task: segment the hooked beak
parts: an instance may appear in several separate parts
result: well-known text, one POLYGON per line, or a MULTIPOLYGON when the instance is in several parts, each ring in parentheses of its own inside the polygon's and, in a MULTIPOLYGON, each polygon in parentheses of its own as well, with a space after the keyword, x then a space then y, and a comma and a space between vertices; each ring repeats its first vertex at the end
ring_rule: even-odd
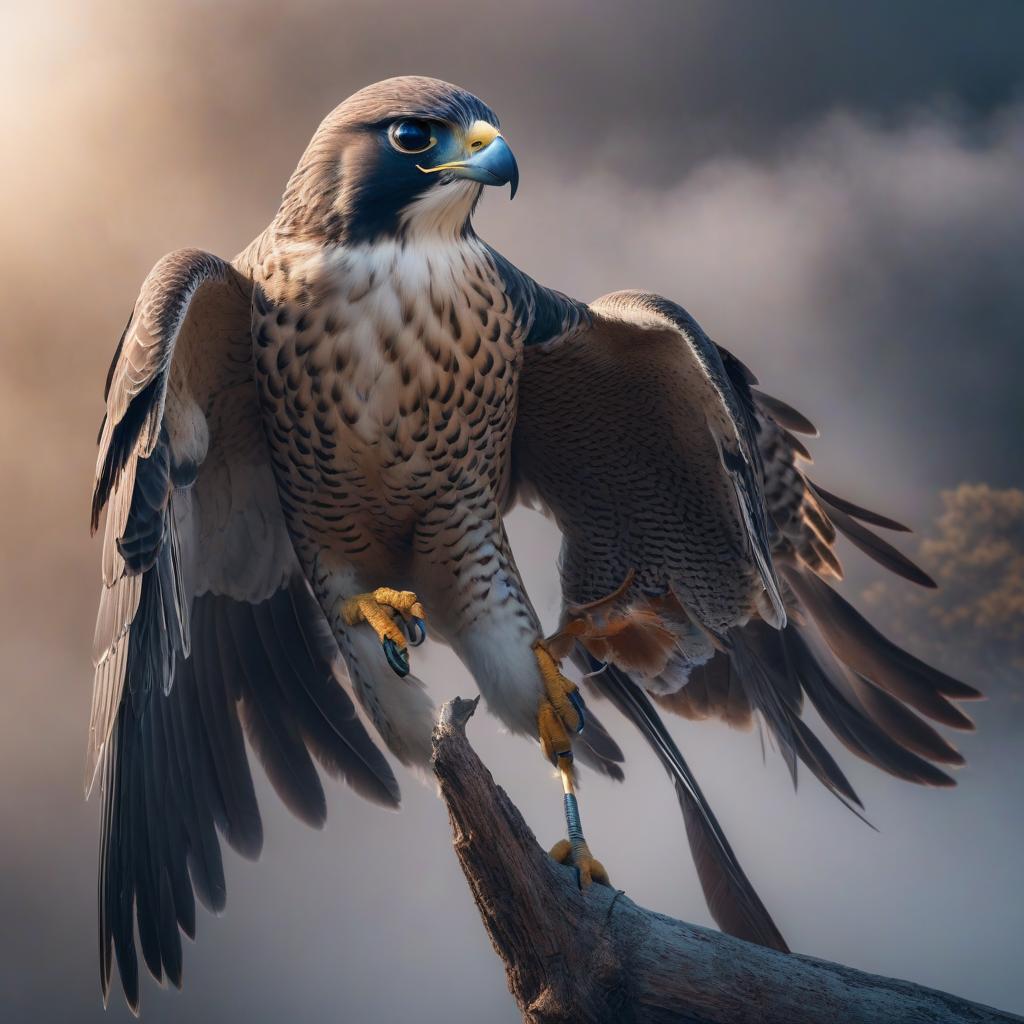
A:
POLYGON ((417 164, 417 169, 426 174, 447 171, 454 176, 496 186, 511 184, 510 198, 514 198, 518 185, 518 168, 511 150, 497 128, 484 121, 477 121, 466 134, 464 141, 465 149, 469 155, 464 159, 450 161, 430 167, 425 167, 417 164))

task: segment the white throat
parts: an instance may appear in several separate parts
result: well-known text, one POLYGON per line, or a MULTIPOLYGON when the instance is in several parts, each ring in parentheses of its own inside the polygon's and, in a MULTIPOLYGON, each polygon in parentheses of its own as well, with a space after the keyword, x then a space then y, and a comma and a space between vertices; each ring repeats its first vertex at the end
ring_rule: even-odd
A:
POLYGON ((400 215, 400 225, 406 237, 427 240, 431 238, 452 240, 462 235, 464 228, 483 187, 479 183, 467 180, 458 180, 445 184, 437 184, 403 210, 400 215))

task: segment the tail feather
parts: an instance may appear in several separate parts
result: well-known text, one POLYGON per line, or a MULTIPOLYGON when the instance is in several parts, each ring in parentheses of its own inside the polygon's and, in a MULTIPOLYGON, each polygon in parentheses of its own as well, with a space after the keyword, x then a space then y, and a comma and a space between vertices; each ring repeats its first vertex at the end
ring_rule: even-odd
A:
MULTIPOLYGON (((737 937, 788 953, 785 941, 739 864, 720 826, 687 764, 646 693, 618 668, 609 665, 590 679, 591 684, 611 700, 622 713, 633 722, 653 748, 672 779, 683 815, 689 843, 701 885, 712 916, 722 930, 737 937)), ((590 672, 602 667, 594 658, 578 649, 590 672)))

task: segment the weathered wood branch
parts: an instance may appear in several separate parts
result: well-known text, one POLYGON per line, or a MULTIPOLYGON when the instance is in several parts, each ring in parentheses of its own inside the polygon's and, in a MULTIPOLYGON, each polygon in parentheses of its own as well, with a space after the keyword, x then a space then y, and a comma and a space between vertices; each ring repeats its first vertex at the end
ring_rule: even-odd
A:
POLYGON ((834 1024, 993 1024, 1022 1018, 905 981, 875 976, 841 965, 794 954, 783 954, 643 909, 619 891, 596 885, 581 893, 572 870, 555 864, 540 847, 522 816, 479 759, 465 736, 465 726, 477 703, 457 699, 446 704, 434 733, 434 770, 449 811, 456 852, 495 950, 505 963, 509 987, 528 1024, 834 1024))

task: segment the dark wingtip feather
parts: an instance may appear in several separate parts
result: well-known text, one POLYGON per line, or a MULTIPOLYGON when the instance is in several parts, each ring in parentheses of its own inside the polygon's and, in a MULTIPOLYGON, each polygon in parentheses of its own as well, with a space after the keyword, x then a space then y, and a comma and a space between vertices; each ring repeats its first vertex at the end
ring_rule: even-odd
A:
POLYGON ((222 671, 235 671, 239 676, 238 686, 243 688, 243 698, 239 706, 250 744, 257 753, 277 794, 296 817, 312 828, 321 829, 326 821, 326 797, 318 774, 294 719, 290 700, 283 689, 284 683, 275 670, 276 647, 266 602, 252 606, 231 600, 214 604, 217 640, 220 650, 222 671))
POLYGON ((844 801, 863 810, 863 803, 836 761, 809 727, 801 719, 797 718, 793 720, 794 732, 800 743, 798 750, 801 760, 813 773, 823 785, 844 801))
POLYGON ((873 533, 851 516, 837 508, 827 508, 828 514, 836 528, 852 543, 876 562, 900 577, 925 588, 934 589, 938 586, 934 579, 909 558, 887 542, 873 533))
POLYGON ((896 532, 912 532, 910 528, 895 520, 864 508, 838 496, 827 490, 811 480, 806 481, 817 496, 826 504, 847 514, 865 523, 896 532))
POLYGON ((389 765, 365 731, 350 699, 330 672, 331 653, 321 650, 307 633, 310 624, 282 591, 273 606, 288 615, 271 615, 270 601, 259 608, 207 594, 193 605, 194 648, 191 656, 168 657, 167 608, 171 591, 161 583, 170 558, 165 547, 147 574, 137 633, 133 631, 125 692, 106 756, 99 890, 100 984, 107 1006, 115 958, 128 1007, 137 1016, 140 1002, 139 949, 151 974, 180 988, 183 977, 182 933, 195 937, 196 899, 217 915, 227 902, 220 836, 246 857, 258 855, 263 835, 238 714, 255 719, 253 739, 276 789, 299 818, 318 828, 326 818, 326 800, 310 751, 331 771, 343 774, 357 790, 397 807, 397 784, 389 765), (173 665, 173 686, 165 686, 157 667, 173 665))
POLYGON ((140 997, 138 965, 134 947, 134 937, 131 932, 131 922, 129 919, 127 939, 120 943, 115 940, 115 953, 117 960, 119 973, 126 1002, 133 1015, 138 1017, 140 1010, 140 997))
POLYGON ((960 719, 954 727, 963 732, 976 732, 977 726, 973 719, 959 709, 955 709, 960 717, 960 719))
POLYGON ((855 673, 848 672, 846 676, 857 700, 869 717, 874 722, 904 748, 931 761, 955 767, 963 767, 966 763, 964 756, 933 728, 896 698, 855 673))
POLYGON ((874 830, 874 825, 861 813, 863 804, 834 758, 801 718, 803 703, 802 679, 798 670, 798 660, 790 653, 788 641, 795 631, 791 624, 779 632, 761 621, 755 620, 730 633, 730 655, 748 693, 751 703, 761 714, 789 768, 795 789, 797 784, 797 758, 848 810, 874 830))
POLYGON ((787 430, 807 436, 814 437, 819 436, 819 432, 815 425, 804 415, 782 400, 755 389, 751 390, 757 405, 771 416, 779 425, 787 430))

